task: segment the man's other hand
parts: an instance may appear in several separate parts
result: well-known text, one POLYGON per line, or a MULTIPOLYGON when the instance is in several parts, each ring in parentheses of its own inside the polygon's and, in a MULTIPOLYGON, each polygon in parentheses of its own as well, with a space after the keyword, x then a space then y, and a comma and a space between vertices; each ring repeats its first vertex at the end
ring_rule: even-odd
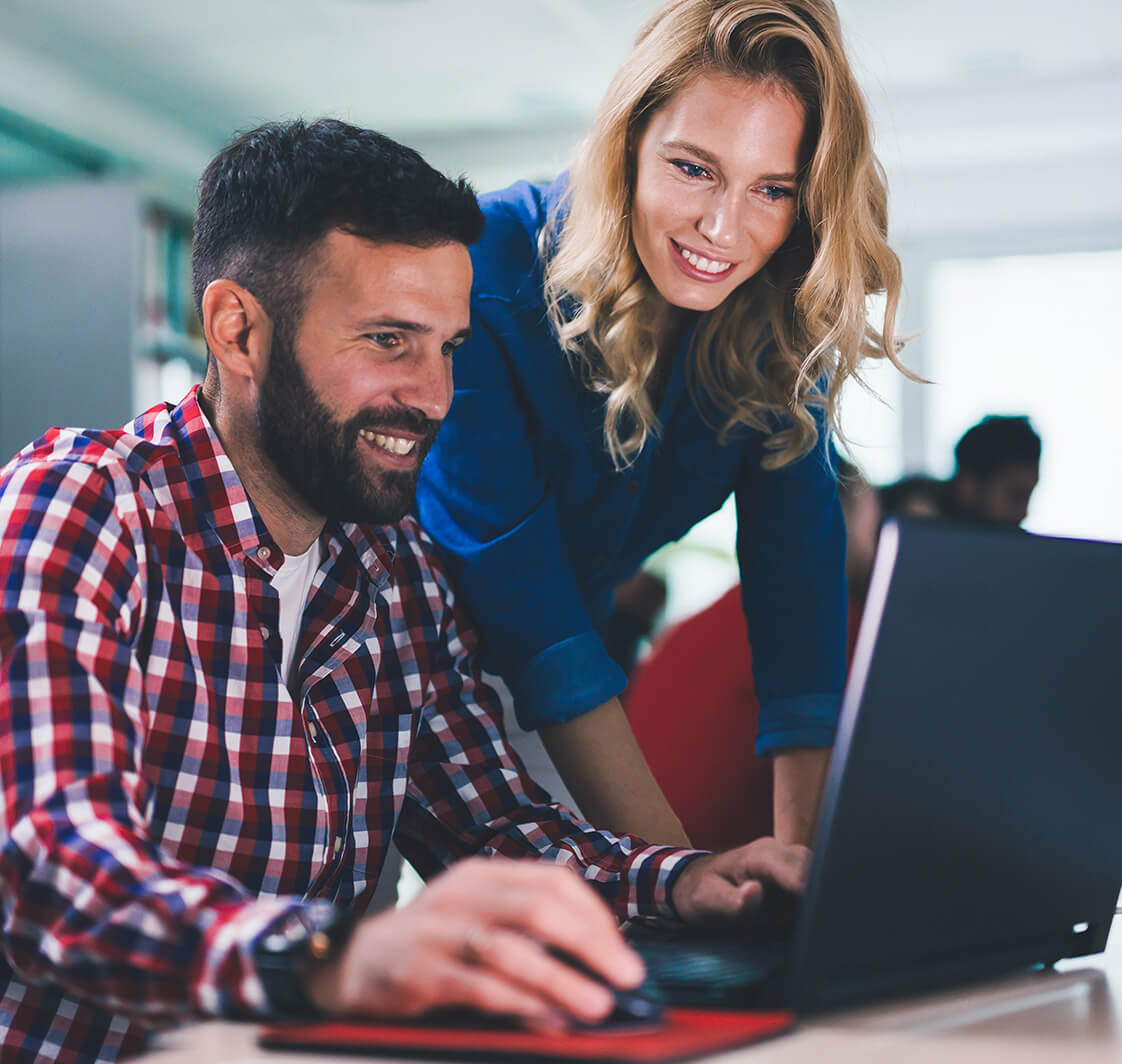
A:
POLYGON ((641 960, 624 941, 608 908, 582 879, 569 869, 527 861, 477 857, 461 862, 438 877, 409 904, 362 920, 340 956, 309 973, 306 984, 311 1000, 325 1013, 411 1018, 436 1008, 468 1008, 516 1019, 535 1028, 560 1028, 574 1020, 594 1023, 608 1016, 614 1004, 610 990, 552 953, 561 950, 620 989, 638 986, 645 974, 641 960))
POLYGON ((768 836, 732 850, 693 859, 682 871, 673 888, 672 901, 680 917, 687 923, 718 923, 747 918, 759 907, 763 899, 765 886, 771 884, 791 893, 803 893, 809 866, 810 850, 805 846, 782 843, 768 836))

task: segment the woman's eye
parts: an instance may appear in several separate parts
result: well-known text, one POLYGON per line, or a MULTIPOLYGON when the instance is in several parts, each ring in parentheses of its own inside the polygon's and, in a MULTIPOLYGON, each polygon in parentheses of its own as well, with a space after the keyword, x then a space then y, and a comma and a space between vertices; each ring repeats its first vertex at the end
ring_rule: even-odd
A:
POLYGON ((687 160, 673 160, 672 164, 688 178, 702 178, 710 176, 709 171, 703 166, 687 160))
POLYGON ((789 198, 794 197, 794 191, 788 187, 776 185, 766 185, 760 190, 767 200, 778 201, 789 198))

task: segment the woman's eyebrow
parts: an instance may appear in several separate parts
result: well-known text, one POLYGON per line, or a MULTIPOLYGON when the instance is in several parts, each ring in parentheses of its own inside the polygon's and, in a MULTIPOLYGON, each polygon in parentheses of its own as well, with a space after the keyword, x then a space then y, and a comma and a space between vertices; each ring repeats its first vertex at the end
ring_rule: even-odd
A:
POLYGON ((682 151, 695 156, 712 167, 719 169, 721 165, 720 160, 713 154, 707 150, 691 142, 680 140, 664 141, 662 145, 663 150, 682 151))
MULTIPOLYGON (((718 170, 722 169, 721 161, 711 152, 691 142, 680 140, 664 141, 661 146, 664 151, 680 151, 694 156, 712 168, 718 170)), ((784 172, 760 175, 761 180, 792 182, 797 182, 799 176, 797 172, 784 172)))

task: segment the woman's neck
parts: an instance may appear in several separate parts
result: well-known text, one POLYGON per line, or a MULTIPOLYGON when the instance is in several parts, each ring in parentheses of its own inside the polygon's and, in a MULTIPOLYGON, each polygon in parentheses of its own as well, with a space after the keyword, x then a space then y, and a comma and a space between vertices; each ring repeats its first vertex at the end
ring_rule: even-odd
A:
POLYGON ((660 298, 654 313, 653 328, 656 344, 656 360, 647 384, 647 391, 651 404, 656 410, 661 406, 670 376, 672 365, 680 346, 684 334, 694 316, 693 312, 672 305, 660 298))
POLYGON ((690 322, 694 316, 693 312, 671 305, 659 296, 653 317, 653 328, 659 360, 667 359, 673 357, 690 322))

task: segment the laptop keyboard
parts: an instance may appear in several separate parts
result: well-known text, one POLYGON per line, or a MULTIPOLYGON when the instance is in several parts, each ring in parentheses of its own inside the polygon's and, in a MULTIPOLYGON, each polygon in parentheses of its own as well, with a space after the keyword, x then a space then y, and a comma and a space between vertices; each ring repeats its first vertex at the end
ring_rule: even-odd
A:
POLYGON ((670 1004, 743 1005, 753 1001, 765 987, 772 985, 785 968, 788 946, 782 942, 750 943, 728 937, 728 931, 721 937, 709 937, 686 931, 668 931, 632 925, 627 931, 627 938, 644 959, 648 975, 644 991, 653 993, 670 1004))

